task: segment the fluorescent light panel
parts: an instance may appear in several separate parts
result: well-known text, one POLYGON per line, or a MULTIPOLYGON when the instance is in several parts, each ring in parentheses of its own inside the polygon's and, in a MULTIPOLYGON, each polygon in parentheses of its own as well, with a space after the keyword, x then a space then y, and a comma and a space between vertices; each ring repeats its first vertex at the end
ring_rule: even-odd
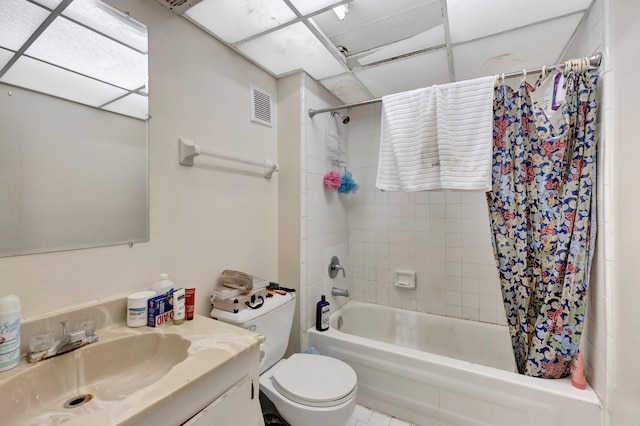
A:
POLYGON ((277 76, 299 69, 303 69, 315 79, 320 79, 343 73, 345 69, 340 63, 324 46, 308 28, 301 22, 292 25, 270 33, 237 46, 240 51, 277 76))
POLYGON ((135 94, 130 94, 103 107, 106 110, 141 119, 146 119, 148 108, 148 97, 135 94))
POLYGON ((131 90, 146 84, 147 78, 147 56, 133 50, 63 18, 57 18, 27 50, 25 54, 76 72, 131 90))
POLYGON ((132 18, 112 8, 99 0, 84 0, 82 1, 74 1, 64 10, 62 14, 95 30, 134 48, 141 52, 147 52, 147 27, 132 18))
POLYGON ((331 6, 340 2, 340 0, 291 0, 291 2, 296 9, 303 15, 307 15, 313 13, 326 7, 331 6))
POLYGON ((204 0, 189 9, 183 14, 228 43, 232 44, 293 20, 297 17, 290 8, 281 0, 204 0))
POLYGON ((2 0, 0 8, 0 46, 17 52, 47 17, 50 13, 42 8, 23 0, 2 0))
POLYGON ((2 81, 17 86, 44 93, 96 107, 101 105, 110 100, 126 94, 125 91, 97 81, 27 57, 22 56, 3 76, 2 81))
POLYGON ((52 10, 56 8, 62 1, 63 0, 35 0, 36 3, 43 5, 52 10))

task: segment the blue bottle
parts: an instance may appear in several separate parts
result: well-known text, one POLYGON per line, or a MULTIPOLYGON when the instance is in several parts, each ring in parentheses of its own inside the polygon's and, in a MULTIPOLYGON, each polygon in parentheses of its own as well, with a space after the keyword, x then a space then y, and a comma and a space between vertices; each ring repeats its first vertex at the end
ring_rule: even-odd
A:
POLYGON ((321 295, 321 300, 317 302, 316 317, 316 329, 319 331, 325 331, 329 329, 330 305, 325 299, 325 295, 321 295))

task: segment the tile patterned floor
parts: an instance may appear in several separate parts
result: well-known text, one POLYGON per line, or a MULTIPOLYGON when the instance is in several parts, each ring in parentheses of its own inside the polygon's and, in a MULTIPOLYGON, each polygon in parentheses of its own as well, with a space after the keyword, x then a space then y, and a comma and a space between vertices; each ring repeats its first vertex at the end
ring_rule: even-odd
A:
POLYGON ((413 424, 370 409, 360 405, 357 405, 353 415, 347 425, 348 426, 415 426, 413 424))

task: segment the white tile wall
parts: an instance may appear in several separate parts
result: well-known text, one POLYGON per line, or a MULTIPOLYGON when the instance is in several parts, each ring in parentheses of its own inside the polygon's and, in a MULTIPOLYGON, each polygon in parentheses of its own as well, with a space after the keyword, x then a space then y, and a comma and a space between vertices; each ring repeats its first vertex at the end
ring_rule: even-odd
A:
MULTIPOLYGON (((607 81, 610 77, 610 66, 605 55, 604 61, 600 68, 599 87, 599 107, 597 131, 598 135, 597 164, 597 220, 598 232, 588 295, 586 324, 581 346, 585 361, 585 367, 588 380, 603 402, 606 394, 606 348, 605 293, 606 285, 612 285, 613 281, 605 279, 606 266, 605 262, 606 256, 612 256, 612 218, 610 212, 612 187, 611 168, 610 164, 611 138, 603 137, 610 122, 611 106, 610 97, 606 90, 608 85, 607 81)), ((568 47, 562 60, 592 55, 597 52, 606 53, 603 40, 605 28, 603 16, 603 0, 596 0, 592 5, 589 13, 582 23, 568 47)))
POLYGON ((425 192, 413 193, 383 192, 375 189, 375 181, 379 146, 380 104, 350 109, 349 138, 349 167, 356 181, 361 183, 361 189, 351 200, 349 211, 349 250, 353 280, 352 298, 378 304, 478 321, 505 324, 505 319, 491 243, 487 208, 484 194, 476 192, 425 192), (413 290, 394 287, 395 270, 411 270, 417 273, 417 288, 413 290))
POLYGON ((325 147, 329 128, 337 130, 340 139, 346 143, 348 135, 347 129, 340 121, 328 114, 318 114, 312 120, 307 113, 308 108, 318 109, 340 104, 337 100, 307 75, 302 74, 302 118, 303 128, 301 146, 302 211, 301 248, 302 267, 300 292, 301 302, 301 326, 304 331, 315 324, 315 305, 324 293, 334 310, 347 300, 342 297, 333 298, 330 294, 331 286, 350 289, 349 279, 351 274, 348 247, 348 219, 347 212, 349 201, 347 196, 331 191, 325 190, 323 186, 323 176, 333 168, 327 161, 325 147), (337 255, 349 274, 346 280, 340 275, 333 280, 328 277, 328 265, 332 255, 337 255))

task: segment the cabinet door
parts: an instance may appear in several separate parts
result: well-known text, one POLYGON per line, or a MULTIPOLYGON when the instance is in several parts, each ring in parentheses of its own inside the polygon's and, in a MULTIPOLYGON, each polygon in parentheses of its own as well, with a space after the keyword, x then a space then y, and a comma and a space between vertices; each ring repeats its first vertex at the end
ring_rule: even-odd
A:
POLYGON ((257 398, 257 383, 255 389, 252 378, 247 375, 221 396, 189 420, 182 426, 218 426, 255 425, 259 424, 258 417, 261 418, 261 413, 256 413, 253 408, 255 405, 251 400, 257 398))

